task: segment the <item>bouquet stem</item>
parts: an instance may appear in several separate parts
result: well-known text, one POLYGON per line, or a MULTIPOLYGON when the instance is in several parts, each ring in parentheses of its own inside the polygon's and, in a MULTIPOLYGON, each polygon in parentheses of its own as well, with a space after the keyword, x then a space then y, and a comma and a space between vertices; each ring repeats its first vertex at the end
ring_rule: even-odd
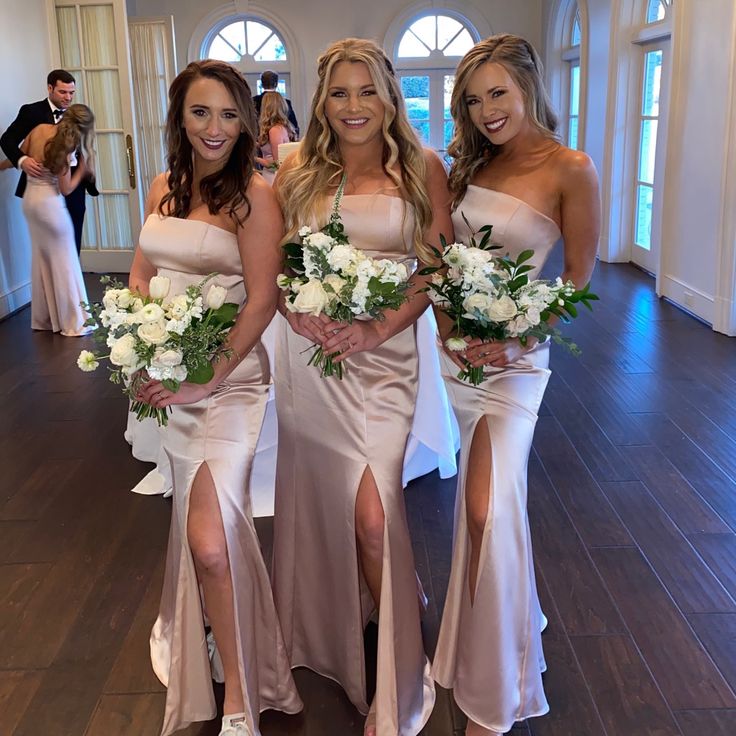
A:
POLYGON ((168 422, 168 414, 170 410, 167 408, 159 409, 155 408, 149 404, 139 401, 133 401, 131 404, 131 411, 135 413, 138 420, 141 421, 146 418, 155 418, 159 426, 167 426, 168 422))
POLYGON ((341 381, 345 372, 346 374, 346 367, 342 362, 334 363, 333 359, 341 353, 327 355, 320 346, 314 346, 315 348, 308 362, 308 365, 313 365, 320 368, 322 377, 328 377, 335 376, 341 381))
POLYGON ((483 366, 474 367, 468 364, 468 366, 457 374, 458 379, 468 382, 476 387, 481 384, 484 378, 484 371, 483 366))

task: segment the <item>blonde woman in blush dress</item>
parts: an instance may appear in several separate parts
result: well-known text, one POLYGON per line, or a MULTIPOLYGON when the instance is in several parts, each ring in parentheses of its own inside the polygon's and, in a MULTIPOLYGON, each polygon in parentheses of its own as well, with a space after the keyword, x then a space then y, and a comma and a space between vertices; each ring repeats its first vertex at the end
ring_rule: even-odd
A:
POLYGON ((94 115, 86 105, 76 104, 69 107, 58 124, 41 124, 32 129, 21 147, 24 154, 42 162, 49 174, 43 177, 29 176, 22 206, 30 231, 32 251, 32 282, 31 329, 58 332, 65 336, 80 336, 90 332, 84 325, 87 315, 80 305, 87 297, 75 244, 73 223, 63 196, 74 191, 93 166, 94 115), (71 167, 79 164, 72 175, 71 167))
POLYGON ((130 286, 145 292, 152 275, 169 277, 173 296, 215 272, 214 282, 227 289, 227 300, 242 307, 227 339, 231 355, 214 363, 214 377, 205 385, 184 382, 175 394, 158 381, 147 382, 139 397, 155 407, 174 407, 167 427, 160 433, 173 476, 173 506, 165 576, 159 612, 150 639, 153 668, 167 690, 162 736, 215 717, 216 707, 212 686, 213 674, 225 682, 221 736, 260 736, 259 713, 268 707, 294 714, 301 709, 276 616, 269 581, 252 518, 249 485, 252 464, 268 397, 270 379, 269 362, 260 337, 275 312, 278 295, 275 280, 281 268, 282 217, 272 189, 258 176, 254 176, 255 120, 250 90, 240 74, 228 64, 210 60, 191 63, 171 84, 167 122, 168 172, 156 178, 149 193, 145 221, 131 272, 130 286))
MULTIPOLYGON (((425 283, 415 275, 411 299, 397 311, 387 311, 385 321, 355 321, 350 325, 288 312, 276 348, 276 396, 279 426, 273 576, 276 603, 293 666, 305 666, 340 683, 357 709, 367 716, 364 732, 369 736, 417 736, 430 715, 435 695, 420 628, 420 601, 402 488, 402 464, 413 417, 417 387, 416 320, 429 304, 426 294, 417 292, 425 283), (371 708, 367 699, 363 631, 374 612, 378 613, 377 689, 371 708), (348 371, 342 380, 320 377, 320 371, 308 364, 310 346, 318 342, 328 352, 340 351, 348 371)), ((339 210, 349 241, 372 256, 392 258, 410 265, 427 257, 426 243, 435 243, 451 229, 445 171, 435 153, 422 149, 408 121, 398 81, 386 54, 372 40, 348 39, 332 44, 318 61, 318 79, 308 130, 299 151, 282 164, 275 184, 291 239, 303 224, 321 228, 328 220, 341 180, 345 189, 339 210)))
POLYGON ((279 159, 278 146, 296 140, 296 133, 288 117, 288 107, 285 99, 278 91, 266 91, 262 96, 259 123, 258 145, 260 150, 255 161, 263 166, 262 175, 269 183, 273 182, 279 159))
MULTIPOLYGON (((442 356, 447 389, 461 427, 462 449, 456 504, 452 570, 433 668, 437 683, 454 690, 455 700, 468 717, 467 736, 497 736, 511 730, 513 722, 548 712, 541 675, 545 666, 540 635, 545 623, 537 597, 527 512, 527 464, 539 406, 548 380, 549 344, 530 340, 526 348, 517 340, 485 343, 474 339, 460 357, 442 356), (456 378, 463 360, 485 368, 485 380, 477 387, 456 378)), ((522 38, 505 34, 482 40, 464 57, 457 69, 451 107, 457 130, 448 150, 454 159, 449 179, 453 200, 453 218, 456 240, 467 240, 470 234, 463 215, 475 230, 486 224, 493 225, 492 240, 514 258, 530 247, 535 253, 529 278, 536 278, 555 244, 561 239, 564 247, 564 278, 583 288, 593 271, 599 234, 600 212, 597 175, 588 155, 562 146, 555 135, 556 121, 543 86, 542 67, 535 49, 522 38)), ((446 318, 438 314, 444 339, 452 333, 446 318)))

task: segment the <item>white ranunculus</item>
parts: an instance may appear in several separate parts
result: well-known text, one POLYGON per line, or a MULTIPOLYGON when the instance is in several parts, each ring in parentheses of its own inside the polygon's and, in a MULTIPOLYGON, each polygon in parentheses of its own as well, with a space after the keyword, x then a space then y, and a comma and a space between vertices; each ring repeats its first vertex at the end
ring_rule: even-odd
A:
POLYGON ((165 321, 162 319, 156 322, 145 322, 138 326, 137 333, 141 340, 152 345, 160 345, 166 342, 169 338, 169 334, 167 330, 165 321))
POLYGON ((86 350, 82 350, 77 360, 77 364, 80 369, 85 372, 90 372, 95 370, 100 365, 94 353, 86 350))
POLYGON ((152 299, 165 299, 168 295, 170 288, 170 278, 163 276, 153 276, 149 282, 149 294, 152 299))
POLYGON ((169 301, 166 306, 169 313, 173 319, 179 320, 187 314, 188 310, 188 301, 186 295, 182 294, 179 294, 169 301))
POLYGON ((444 262, 451 266, 460 266, 463 261, 463 254, 467 247, 458 243, 454 243, 449 245, 443 257, 444 262))
POLYGON ((462 338, 456 337, 452 337, 445 340, 445 345, 449 350, 454 352, 461 351, 467 348, 467 342, 462 338))
POLYGON ((491 303, 486 310, 486 315, 491 321, 498 322, 505 322, 510 320, 517 314, 518 310, 516 303, 509 295, 503 295, 491 303))
POLYGON ((463 302, 463 306, 467 313, 474 316, 472 318, 477 318, 475 313, 478 312, 485 313, 492 303, 492 300, 490 296, 481 292, 479 293, 470 294, 463 302))
POLYGON ((111 347, 110 358, 110 362, 114 365, 124 367, 128 367, 134 365, 138 360, 135 350, 136 342, 135 338, 132 334, 128 333, 117 339, 111 347))
POLYGON ((223 305, 227 296, 227 289, 218 285, 212 285, 208 291, 207 294, 206 304, 209 309, 217 310, 223 305))
POLYGON ((321 282, 315 279, 311 279, 310 281, 302 285, 292 304, 293 310, 300 313, 308 313, 314 316, 318 316, 322 312, 329 301, 329 296, 323 287, 321 282))
POLYGON ((142 323, 153 323, 161 321, 164 316, 164 311, 161 306, 155 303, 148 303, 136 314, 139 314, 142 323))

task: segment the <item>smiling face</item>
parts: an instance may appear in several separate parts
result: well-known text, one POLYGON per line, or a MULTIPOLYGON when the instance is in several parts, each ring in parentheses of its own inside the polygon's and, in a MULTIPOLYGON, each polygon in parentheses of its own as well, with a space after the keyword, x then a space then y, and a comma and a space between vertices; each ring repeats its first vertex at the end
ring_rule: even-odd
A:
POLYGON ((54 87, 47 85, 49 100, 58 108, 64 110, 68 108, 72 103, 75 92, 75 82, 65 83, 61 81, 57 81, 54 87))
POLYGON ((530 123, 526 111, 525 101, 521 90, 504 66, 494 62, 487 62, 478 67, 471 75, 464 94, 464 99, 472 123, 496 146, 502 145, 529 128, 530 123))
POLYGON ((195 158, 206 165, 208 169, 224 166, 243 129, 235 101, 223 83, 215 79, 200 76, 191 83, 185 95, 182 120, 182 125, 193 148, 195 158))
POLYGON ((341 144, 360 145, 382 136, 382 127, 385 114, 385 107, 378 95, 367 65, 363 62, 340 61, 332 68, 325 103, 325 116, 341 144))

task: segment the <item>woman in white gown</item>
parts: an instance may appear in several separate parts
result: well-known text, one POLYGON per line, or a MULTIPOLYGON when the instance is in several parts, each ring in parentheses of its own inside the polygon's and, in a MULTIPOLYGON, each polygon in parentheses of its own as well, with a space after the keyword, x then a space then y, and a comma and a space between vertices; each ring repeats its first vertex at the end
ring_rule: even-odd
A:
MULTIPOLYGON (((433 670, 437 682, 453 690, 456 702, 468 717, 467 736, 498 736, 510 730, 514 722, 549 711, 540 675, 545 667, 540 634, 545 622, 537 599, 527 513, 527 463, 539 406, 548 380, 549 343, 530 340, 526 347, 517 340, 485 343, 474 339, 460 357, 443 354, 445 382, 461 428, 462 450, 456 503, 454 545, 451 574, 433 670), (484 381, 477 387, 456 378, 463 361, 486 368, 484 381)), ((514 258, 527 248, 535 251, 529 278, 536 278, 552 248, 561 237, 564 244, 564 278, 583 288, 593 272, 599 231, 600 211, 596 171, 586 154, 563 147, 554 134, 557 122, 544 92, 541 62, 531 45, 520 37, 504 34, 481 41, 463 59, 457 69, 451 107, 457 130, 448 150, 454 159, 449 178, 456 240, 466 239, 481 226, 491 224, 493 241, 514 258)), ((452 325, 440 315, 443 337, 450 336, 452 325)))
POLYGON ((153 668, 167 688, 162 736, 217 715, 212 686, 213 673, 224 679, 225 691, 221 736, 259 736, 259 712, 270 707, 294 714, 303 708, 294 685, 251 512, 249 480, 270 386, 269 360, 259 338, 275 313, 278 291, 274 281, 281 267, 282 217, 271 188, 253 170, 255 119, 250 90, 241 75, 229 65, 211 60, 191 63, 172 83, 167 125, 169 171, 155 179, 148 197, 146 218, 131 272, 130 286, 145 292, 152 275, 167 276, 176 295, 215 271, 217 283, 227 289, 227 300, 242 307, 226 342, 232 354, 214 363, 214 377, 204 386, 185 382, 175 394, 156 381, 148 382, 139 398, 156 407, 173 406, 173 412, 160 437, 172 468, 173 506, 165 577, 159 613, 150 638, 153 668), (205 633, 209 623, 213 640, 205 633))
POLYGON ((29 133, 22 146, 23 153, 43 162, 49 173, 44 177, 29 177, 22 205, 31 236, 32 258, 32 280, 31 329, 58 332, 65 336, 80 336, 90 331, 84 325, 87 315, 80 305, 87 297, 75 243, 73 224, 63 197, 75 189, 93 166, 94 115, 86 105, 76 104, 68 108, 58 124, 40 124, 29 133), (80 154, 74 174, 69 171, 78 150, 80 154))

